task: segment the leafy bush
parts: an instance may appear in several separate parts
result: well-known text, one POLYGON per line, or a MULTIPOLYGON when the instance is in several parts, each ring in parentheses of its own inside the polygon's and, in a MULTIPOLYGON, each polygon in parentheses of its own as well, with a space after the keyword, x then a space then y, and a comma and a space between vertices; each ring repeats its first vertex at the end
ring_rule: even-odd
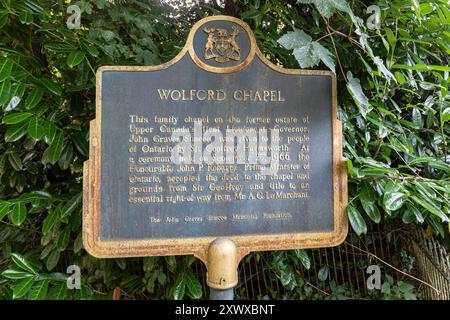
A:
MULTIPOLYGON (((367 222, 416 223, 448 242, 450 207, 450 172, 448 146, 450 113, 449 94, 450 12, 447 1, 382 0, 377 3, 337 0, 260 1, 254 0, 225 1, 223 5, 173 1, 173 6, 159 2, 132 0, 119 4, 103 0, 74 2, 81 10, 81 29, 69 29, 66 24, 73 12, 66 13, 70 1, 30 0, 0 0, 0 180, 0 228, 1 258, 0 298, 111 298, 114 288, 121 287, 124 298, 200 298, 206 296, 193 272, 193 257, 100 260, 89 256, 82 248, 81 231, 81 213, 82 165, 88 156, 89 121, 95 117, 95 70, 101 65, 154 65, 167 61, 180 51, 192 24, 204 16, 223 13, 243 18, 254 31, 259 46, 269 59, 288 68, 329 68, 337 73, 339 85, 339 112, 344 128, 344 153, 348 165, 350 202, 348 212, 351 225, 357 234, 367 233, 367 222), (73 264, 81 266, 82 290, 69 291, 65 290, 66 267, 73 264), (381 24, 378 30, 368 30, 366 21, 371 15, 366 11, 370 3, 381 7, 381 24)), ((281 282, 298 297, 295 291, 302 279, 291 275, 307 261, 302 253, 288 252, 282 261, 275 252, 268 264, 284 263, 277 266, 285 271, 281 282)), ((399 293, 385 293, 397 297, 410 296, 410 289, 399 283, 399 293)))

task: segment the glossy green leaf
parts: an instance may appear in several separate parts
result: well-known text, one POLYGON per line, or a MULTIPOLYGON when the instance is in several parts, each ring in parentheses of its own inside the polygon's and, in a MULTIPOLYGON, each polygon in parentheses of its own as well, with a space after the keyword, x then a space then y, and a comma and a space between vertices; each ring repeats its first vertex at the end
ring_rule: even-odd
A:
POLYGON ((48 160, 51 164, 55 164, 60 158, 63 148, 64 137, 62 133, 61 132, 57 132, 54 139, 50 145, 46 150, 46 153, 48 160))
POLYGON ((28 272, 21 269, 12 268, 4 271, 1 274, 3 277, 14 280, 17 280, 29 278, 35 276, 35 274, 31 273, 28 272))
POLYGON ((423 126, 422 114, 421 113, 417 108, 413 108, 412 115, 412 120, 413 122, 416 126, 421 127, 423 126))
POLYGON ((47 258, 46 263, 46 269, 50 271, 54 269, 58 263, 60 258, 60 252, 61 251, 55 250, 51 252, 47 258))
POLYGON ((318 279, 323 282, 324 281, 328 278, 329 274, 329 267, 326 265, 325 265, 321 267, 318 272, 318 279))
POLYGON ((191 274, 187 274, 185 279, 186 291, 187 295, 192 299, 200 299, 202 296, 202 286, 198 279, 193 275, 191 274))
POLYGON ((364 210, 370 218, 370 219, 376 223, 379 223, 381 219, 381 215, 379 210, 375 203, 371 202, 372 201, 362 200, 361 198, 361 206, 362 206, 364 210))
POLYGON ((5 133, 5 141, 8 142, 14 142, 20 139, 27 134, 28 123, 29 122, 25 121, 22 122, 18 124, 8 126, 8 127, 5 133))
POLYGON ((59 96, 61 96, 62 92, 62 90, 60 86, 56 83, 51 80, 46 78, 42 78, 40 81, 41 84, 46 88, 53 94, 59 96))
POLYGON ((11 94, 11 82, 10 80, 6 80, 2 82, 0 82, 0 106, 2 106, 6 107, 12 97, 11 94))
POLYGON ((186 277, 184 273, 180 273, 177 278, 174 286, 173 295, 173 299, 176 300, 181 300, 183 299, 185 295, 186 285, 186 277))
POLYGON ((75 47, 67 43, 46 43, 45 45, 44 43, 44 48, 50 51, 53 51, 58 53, 65 52, 72 52, 75 48, 75 47))
POLYGON ((29 120, 27 131, 28 129, 28 133, 33 139, 38 140, 42 139, 46 133, 45 127, 43 124, 42 120, 38 117, 34 117, 29 120))
POLYGON ((34 88, 30 93, 27 98, 25 102, 25 108, 29 110, 30 109, 32 109, 37 106, 42 99, 44 94, 44 91, 40 88, 34 88))
POLYGON ((352 73, 348 71, 347 75, 348 79, 347 87, 349 91, 360 110, 362 117, 366 117, 369 112, 371 111, 372 107, 370 104, 368 99, 364 93, 361 86, 360 81, 359 79, 353 77, 352 73))
POLYGON ((5 59, 1 65, 0 68, 0 82, 2 82, 9 77, 10 77, 12 70, 14 64, 12 60, 8 59, 5 59))
POLYGON ((81 51, 74 51, 69 54, 66 60, 67 65, 71 68, 75 67, 83 61, 85 57, 85 53, 81 51))
POLYGON ((76 148, 82 155, 87 157, 89 153, 87 140, 86 139, 81 133, 77 133, 72 136, 72 140, 76 148))
POLYGON ((98 52, 97 48, 92 45, 90 45, 85 43, 84 42, 83 47, 92 57, 97 57, 99 54, 99 50, 98 52))
POLYGON ((64 300, 66 297, 68 293, 68 290, 66 282, 63 282, 61 283, 55 287, 53 289, 50 293, 49 291, 49 296, 48 298, 52 300, 64 300))
POLYGON ((383 199, 383 203, 386 209, 392 211, 399 210, 397 209, 401 208, 404 202, 405 198, 405 194, 401 192, 393 191, 387 191, 384 195, 383 199))
POLYGON ((11 209, 11 205, 10 203, 6 201, 1 201, 0 199, 0 220, 1 220, 9 213, 11 209))
POLYGON ((12 208, 11 219, 12 223, 18 226, 20 226, 25 220, 27 216, 27 209, 24 203, 20 202, 13 204, 12 208))
POLYGON ((13 253, 12 255, 11 253, 11 258, 15 265, 25 271, 33 274, 37 274, 36 270, 34 269, 32 265, 26 258, 19 254, 13 253))
POLYGON ((70 238, 70 227, 66 227, 62 233, 60 235, 57 242, 57 249, 61 251, 65 250, 69 242, 70 238))
POLYGON ((15 112, 8 114, 2 118, 2 123, 7 124, 17 124, 25 121, 31 117, 32 115, 32 113, 26 112, 15 112))
POLYGON ((8 154, 8 159, 10 164, 16 172, 17 171, 21 171, 23 168, 23 164, 21 159, 18 154, 14 151, 8 154))
POLYGON ((67 170, 72 162, 73 160, 73 148, 72 144, 69 144, 64 147, 64 148, 60 158, 58 162, 59 166, 62 170, 67 170))
POLYGON ((450 220, 448 216, 437 207, 433 204, 433 202, 428 199, 419 198, 419 197, 412 195, 411 197, 414 202, 418 204, 437 217, 441 219, 442 222, 447 222, 450 220))
POLYGON ((367 233, 367 226, 364 220, 359 212, 351 205, 349 205, 348 208, 348 214, 350 222, 351 225, 353 229, 358 235, 365 234, 367 233))
POLYGON ((61 219, 63 219, 68 216, 70 216, 75 209, 81 205, 82 198, 82 194, 81 192, 71 198, 64 206, 62 209, 61 215, 61 219))
POLYGON ((31 300, 42 300, 46 298, 48 290, 49 282, 49 280, 44 280, 37 282, 31 289, 28 298, 31 300))
POLYGON ((297 250, 293 251, 295 252, 295 256, 299 259, 302 264, 306 269, 310 269, 311 266, 311 262, 309 257, 306 251, 297 249, 297 250))
POLYGON ((42 234, 46 236, 56 223, 59 218, 60 214, 60 211, 56 209, 52 211, 44 220, 42 228, 42 234))
POLYGON ((34 277, 29 277, 24 279, 20 281, 12 287, 13 293, 13 299, 17 299, 23 297, 30 289, 33 285, 35 281, 35 277, 33 276, 34 277))
POLYGON ((46 129, 45 142, 50 145, 53 142, 59 131, 57 126, 52 122, 47 122, 46 129))
POLYGON ((29 12, 25 11, 21 11, 23 12, 19 15, 19 19, 22 24, 28 25, 32 23, 33 21, 33 15, 29 12))

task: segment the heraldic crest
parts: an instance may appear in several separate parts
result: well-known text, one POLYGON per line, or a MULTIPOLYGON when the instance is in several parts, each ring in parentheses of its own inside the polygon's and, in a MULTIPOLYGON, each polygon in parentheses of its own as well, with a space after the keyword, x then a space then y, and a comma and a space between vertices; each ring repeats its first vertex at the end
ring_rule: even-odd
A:
POLYGON ((213 59, 217 62, 222 63, 227 62, 231 60, 239 61, 241 58, 241 51, 239 47, 236 42, 236 38, 239 33, 239 31, 236 27, 232 27, 233 31, 229 34, 227 29, 221 28, 204 28, 203 31, 207 33, 208 37, 205 46, 205 60, 213 59))

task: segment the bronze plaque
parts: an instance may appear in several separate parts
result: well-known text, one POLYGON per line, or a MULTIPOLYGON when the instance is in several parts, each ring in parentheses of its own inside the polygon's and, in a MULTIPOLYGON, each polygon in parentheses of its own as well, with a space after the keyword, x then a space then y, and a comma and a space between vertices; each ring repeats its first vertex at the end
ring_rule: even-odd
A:
POLYGON ((91 124, 90 157, 84 168, 83 228, 85 248, 94 256, 105 257, 193 254, 205 261, 206 248, 215 238, 226 237, 235 241, 240 257, 251 251, 335 246, 342 242, 347 235, 347 219, 345 212, 347 197, 345 163, 342 159, 342 135, 336 109, 336 76, 328 71, 317 71, 284 69, 269 62, 259 50, 249 27, 239 19, 225 16, 215 16, 203 19, 195 24, 182 51, 172 60, 162 65, 145 67, 105 66, 97 71, 97 115, 91 124))

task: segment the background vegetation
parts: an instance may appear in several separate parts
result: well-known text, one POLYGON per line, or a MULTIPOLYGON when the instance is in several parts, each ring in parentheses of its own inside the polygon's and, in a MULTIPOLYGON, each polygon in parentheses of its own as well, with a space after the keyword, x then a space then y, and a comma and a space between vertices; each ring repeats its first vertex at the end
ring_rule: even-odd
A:
MULTIPOLYGON (((101 65, 155 65, 167 61, 179 52, 193 23, 206 16, 220 13, 235 16, 250 24, 261 49, 271 61, 288 68, 305 68, 332 69, 338 76, 339 115, 344 127, 344 143, 349 175, 349 221, 358 236, 367 232, 367 222, 396 225, 415 224, 438 237, 449 246, 450 172, 448 147, 450 128, 449 62, 450 48, 450 8, 447 0, 382 0, 378 1, 338 0, 241 0, 220 2, 174 1, 167 2, 138 0, 120 1, 72 1, 81 8, 81 29, 69 29, 66 24, 71 14, 65 13, 70 1, 38 0, 0 0, 0 273, 0 297, 4 299, 32 299, 111 298, 115 287, 121 287, 123 298, 201 298, 206 296, 194 273, 192 257, 99 260, 88 255, 82 248, 81 219, 82 164, 88 157, 89 120, 95 118, 95 70, 101 65), (81 266, 82 290, 66 289, 66 267, 73 264, 81 266), (368 30, 366 22, 373 15, 366 8, 374 4, 381 8, 380 29, 368 30)), ((291 298, 316 297, 307 291, 298 270, 310 267, 308 251, 272 252, 266 263, 275 271, 291 298)), ((273 289, 270 298, 284 298, 273 289)), ((400 293, 402 284, 396 286, 387 279, 400 293)), ((396 298, 409 298, 401 293, 396 298)))

